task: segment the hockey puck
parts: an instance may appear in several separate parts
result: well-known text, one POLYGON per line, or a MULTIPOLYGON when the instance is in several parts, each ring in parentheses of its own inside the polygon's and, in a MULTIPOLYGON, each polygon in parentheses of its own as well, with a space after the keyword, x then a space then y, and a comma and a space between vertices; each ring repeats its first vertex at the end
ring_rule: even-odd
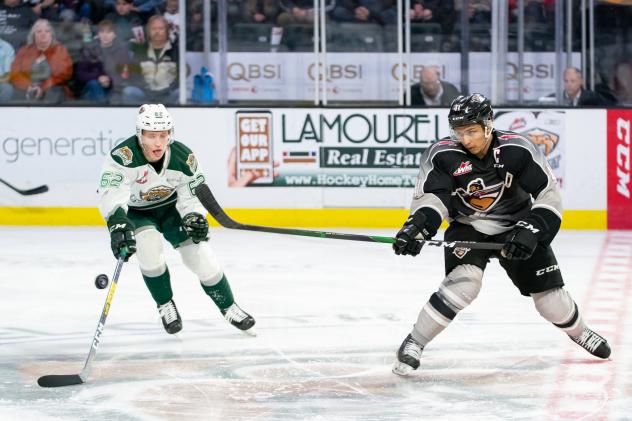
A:
POLYGON ((109 280, 108 276, 105 274, 99 274, 95 279, 95 286, 99 289, 104 289, 108 286, 109 280))

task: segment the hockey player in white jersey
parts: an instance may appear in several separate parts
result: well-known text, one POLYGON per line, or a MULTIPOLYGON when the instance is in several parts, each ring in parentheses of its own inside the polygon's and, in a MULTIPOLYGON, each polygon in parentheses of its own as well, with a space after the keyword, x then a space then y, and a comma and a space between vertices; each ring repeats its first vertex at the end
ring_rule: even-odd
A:
POLYGON ((482 286, 483 273, 490 258, 498 258, 501 265, 522 295, 531 297, 538 312, 594 356, 604 359, 610 357, 611 350, 606 340, 586 326, 574 301, 564 285, 560 269, 550 244, 559 230, 563 210, 557 182, 543 154, 527 139, 517 133, 493 129, 493 111, 489 100, 480 94, 458 97, 452 102, 448 118, 452 136, 434 144, 423 154, 419 176, 412 203, 410 216, 397 234, 393 247, 396 254, 417 256, 423 246, 419 239, 432 239, 444 218, 450 223, 445 235, 445 241, 499 242, 505 244, 500 253, 491 250, 445 249, 445 278, 422 309, 413 328, 398 350, 393 373, 404 375, 419 367, 421 353, 430 341, 449 325, 456 315, 476 298, 482 286))
POLYGON ((208 245, 208 223, 205 217, 206 212, 195 196, 195 187, 204 182, 204 175, 193 152, 183 144, 173 139, 174 124, 171 116, 163 104, 144 104, 139 109, 136 121, 136 134, 115 147, 107 157, 102 168, 99 190, 100 198, 99 209, 107 224, 111 238, 111 247, 115 257, 119 257, 123 249, 127 250, 126 260, 135 253, 146 285, 155 301, 165 329, 170 335, 182 330, 182 320, 173 299, 170 276, 163 252, 163 236, 180 254, 183 262, 199 279, 203 290, 213 301, 227 320, 240 330, 249 331, 255 323, 255 319, 236 304, 229 284, 223 270, 208 245))

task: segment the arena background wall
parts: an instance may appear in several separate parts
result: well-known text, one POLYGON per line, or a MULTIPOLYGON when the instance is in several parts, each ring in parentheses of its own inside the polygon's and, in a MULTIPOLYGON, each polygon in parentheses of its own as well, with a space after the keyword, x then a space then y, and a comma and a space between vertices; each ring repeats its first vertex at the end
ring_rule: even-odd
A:
MULTIPOLYGON (((435 138, 448 135, 446 109, 300 108, 247 109, 237 108, 173 108, 175 136, 193 150, 205 173, 208 183, 223 207, 237 220, 257 224, 293 227, 338 227, 397 228, 405 218, 414 186, 419 156, 435 138), (229 186, 230 167, 233 171, 256 170, 262 177, 246 187, 229 186)), ((22 189, 47 184, 49 192, 25 197, 0 184, 0 225, 104 225, 96 208, 100 169, 104 157, 115 144, 134 134, 136 108, 6 108, 1 108, 2 129, 0 133, 0 178, 22 189)), ((563 229, 630 228, 630 126, 632 110, 574 109, 498 109, 496 115, 496 127, 524 133, 543 149, 561 183, 565 208, 563 229)))

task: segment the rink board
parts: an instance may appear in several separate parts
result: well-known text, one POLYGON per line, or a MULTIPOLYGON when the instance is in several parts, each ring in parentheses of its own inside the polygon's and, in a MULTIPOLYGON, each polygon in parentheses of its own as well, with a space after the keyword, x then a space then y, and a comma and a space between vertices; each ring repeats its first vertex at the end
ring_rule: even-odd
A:
MULTIPOLYGON (((270 109, 214 108, 173 108, 176 138, 191 147, 202 166, 208 182, 221 205, 237 219, 256 224, 303 227, 359 227, 392 228, 399 226, 406 215, 416 178, 419 157, 432 141, 448 134, 446 109, 429 109, 278 108, 270 109), (229 186, 229 172, 251 168, 274 173, 274 177, 263 177, 247 187, 229 186), (232 160, 234 151, 238 152, 239 164, 232 160)), ((98 177, 104 156, 116 144, 134 133, 135 108, 39 108, 3 108, 3 130, 0 136, 1 178, 22 190, 47 184, 49 192, 26 197, 0 185, 0 225, 102 225, 96 208, 98 177)), ((565 211, 563 228, 586 229, 626 228, 630 207, 629 149, 630 110, 525 109, 515 110, 497 110, 496 126, 522 133, 539 143, 561 184, 565 211)))

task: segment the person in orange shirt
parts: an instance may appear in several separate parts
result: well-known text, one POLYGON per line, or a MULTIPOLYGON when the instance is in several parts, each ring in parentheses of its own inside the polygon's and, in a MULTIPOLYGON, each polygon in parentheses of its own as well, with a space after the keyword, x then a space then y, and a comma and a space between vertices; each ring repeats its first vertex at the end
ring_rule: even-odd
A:
POLYGON ((12 65, 10 79, 15 88, 14 99, 25 99, 29 101, 43 101, 49 103, 59 103, 66 97, 70 97, 70 90, 66 84, 72 75, 72 61, 66 48, 56 41, 54 31, 49 21, 40 18, 33 25, 28 35, 27 44, 19 49, 12 65))

